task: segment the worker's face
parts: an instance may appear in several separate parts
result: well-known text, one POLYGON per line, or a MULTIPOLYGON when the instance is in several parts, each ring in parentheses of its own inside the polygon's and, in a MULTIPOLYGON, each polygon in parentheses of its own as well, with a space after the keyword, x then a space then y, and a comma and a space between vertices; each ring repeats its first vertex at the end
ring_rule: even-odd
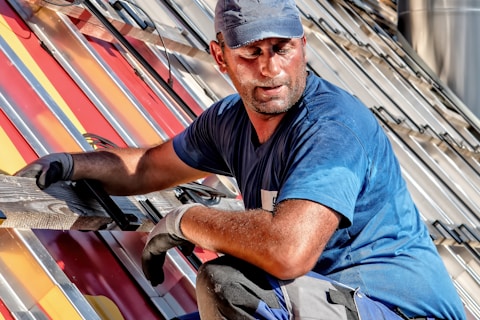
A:
POLYGON ((306 77, 306 71, 305 38, 295 39, 267 38, 236 49, 232 49, 224 45, 222 50, 221 34, 220 43, 212 42, 211 51, 219 66, 221 71, 228 74, 241 97, 247 109, 262 114, 269 115, 283 113, 292 107, 299 99, 305 89, 306 77))

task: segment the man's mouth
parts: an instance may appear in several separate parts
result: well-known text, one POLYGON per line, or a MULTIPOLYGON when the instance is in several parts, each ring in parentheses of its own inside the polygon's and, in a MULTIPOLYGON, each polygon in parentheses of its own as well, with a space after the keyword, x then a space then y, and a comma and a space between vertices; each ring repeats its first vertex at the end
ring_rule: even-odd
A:
POLYGON ((259 91, 260 94, 265 95, 270 95, 268 96, 274 95, 278 95, 281 91, 283 86, 281 85, 277 86, 261 87, 258 87, 259 91))

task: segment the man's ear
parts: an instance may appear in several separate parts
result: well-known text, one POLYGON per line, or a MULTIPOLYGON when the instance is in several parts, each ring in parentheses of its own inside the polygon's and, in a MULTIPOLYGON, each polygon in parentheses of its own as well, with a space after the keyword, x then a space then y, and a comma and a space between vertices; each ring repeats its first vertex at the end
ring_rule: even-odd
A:
POLYGON ((224 73, 227 71, 226 68, 226 63, 224 59, 223 52, 223 51, 220 44, 216 41, 211 41, 210 44, 210 52, 212 56, 218 65, 221 72, 224 73))
POLYGON ((304 35, 301 40, 302 40, 302 42, 304 54, 305 59, 307 59, 306 47, 307 41, 306 36, 304 35))

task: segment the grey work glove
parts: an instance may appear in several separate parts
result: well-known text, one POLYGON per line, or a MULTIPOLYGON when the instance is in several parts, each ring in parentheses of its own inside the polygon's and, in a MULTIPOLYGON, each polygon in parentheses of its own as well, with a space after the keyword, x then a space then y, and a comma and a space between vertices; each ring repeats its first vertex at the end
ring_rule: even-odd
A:
POLYGON ((36 178, 36 184, 42 190, 54 183, 61 180, 70 180, 73 173, 73 159, 71 155, 67 153, 51 153, 32 162, 14 174, 17 176, 36 178))
POLYGON ((181 245, 185 250, 184 254, 188 255, 192 253, 194 248, 194 245, 185 239, 180 227, 180 221, 187 210, 193 207, 203 205, 196 203, 182 205, 172 210, 163 218, 157 223, 148 236, 147 241, 142 254, 142 269, 147 279, 151 282, 152 286, 155 286, 162 283, 164 279, 163 265, 166 257, 166 252, 170 249, 181 245))

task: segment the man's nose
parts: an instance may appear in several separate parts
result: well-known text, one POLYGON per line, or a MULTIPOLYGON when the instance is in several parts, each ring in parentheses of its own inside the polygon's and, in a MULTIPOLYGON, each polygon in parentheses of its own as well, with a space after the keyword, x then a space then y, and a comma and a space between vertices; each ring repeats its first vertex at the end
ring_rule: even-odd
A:
POLYGON ((268 51, 264 51, 264 52, 260 59, 260 70, 262 75, 268 77, 272 77, 278 75, 281 69, 280 66, 279 55, 277 54, 272 50, 268 51))

